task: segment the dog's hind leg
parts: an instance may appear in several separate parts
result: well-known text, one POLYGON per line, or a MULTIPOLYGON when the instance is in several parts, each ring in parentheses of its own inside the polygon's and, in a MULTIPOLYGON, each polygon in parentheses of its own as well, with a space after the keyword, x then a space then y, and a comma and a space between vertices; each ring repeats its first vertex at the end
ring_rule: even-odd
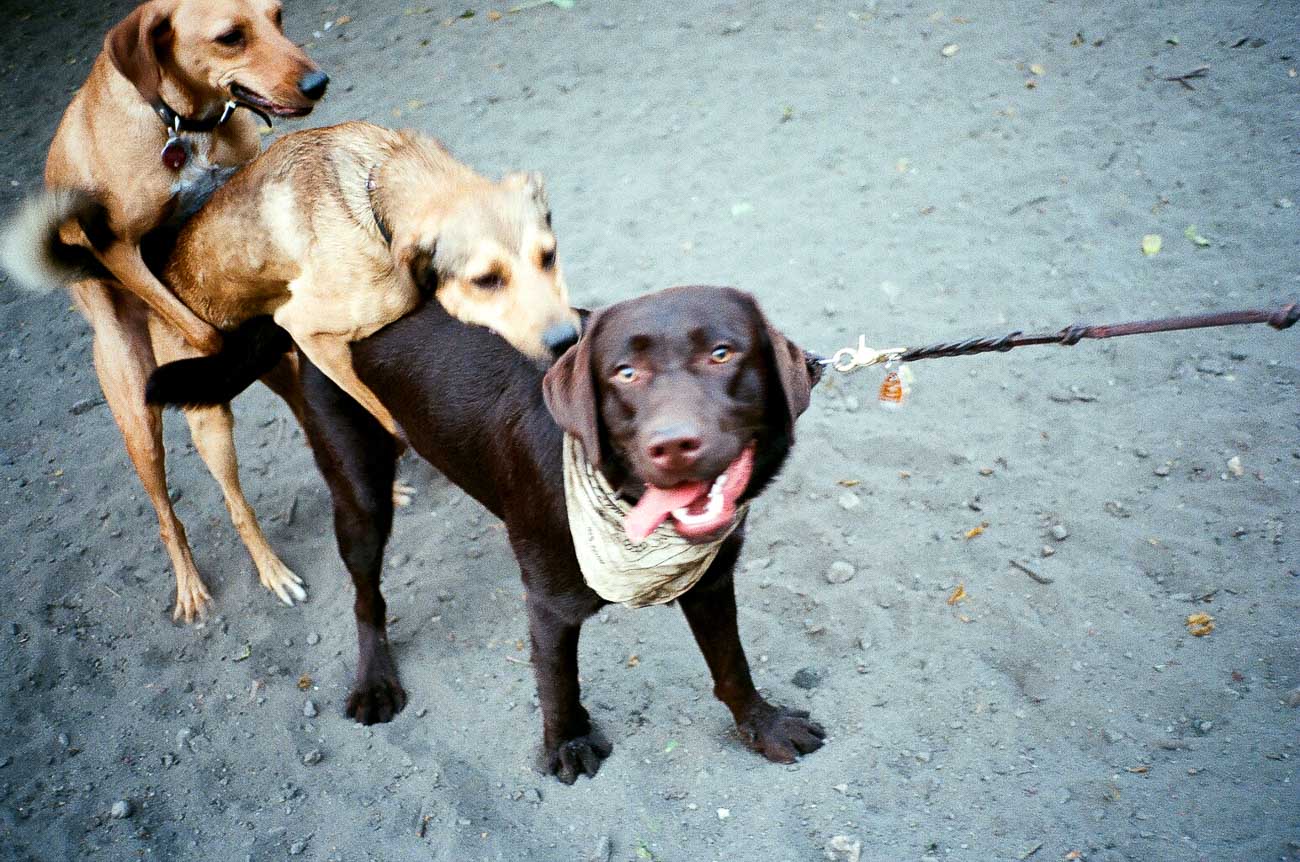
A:
POLYGON ((379 422, 308 361, 301 361, 302 379, 307 409, 305 425, 318 466, 329 487, 333 503, 335 531, 340 553, 355 587, 355 615, 359 650, 355 682, 346 702, 346 714, 365 725, 389 721, 406 706, 407 698, 390 651, 386 627, 386 604, 380 589, 384 549, 391 530, 393 511, 391 494, 398 444, 379 422))
MULTIPOLYGON (((244 495, 238 473, 238 464, 234 438, 234 418, 228 404, 212 407, 189 408, 184 411, 196 449, 220 487, 233 524, 254 563, 261 583, 288 606, 307 598, 300 579, 274 552, 262 531, 254 511, 244 495)), ((197 354, 183 341, 177 332, 155 316, 151 316, 150 327, 156 357, 161 364, 197 354)))
POLYGON ((112 284, 86 280, 72 285, 74 300, 94 329, 93 350, 95 367, 104 395, 123 437, 130 458, 158 517, 161 540, 171 561, 177 584, 177 600, 172 618, 191 622, 204 614, 212 600, 193 561, 183 526, 177 517, 166 489, 165 452, 161 436, 161 410, 145 403, 144 392, 149 375, 155 367, 146 320, 148 313, 143 304, 112 284))

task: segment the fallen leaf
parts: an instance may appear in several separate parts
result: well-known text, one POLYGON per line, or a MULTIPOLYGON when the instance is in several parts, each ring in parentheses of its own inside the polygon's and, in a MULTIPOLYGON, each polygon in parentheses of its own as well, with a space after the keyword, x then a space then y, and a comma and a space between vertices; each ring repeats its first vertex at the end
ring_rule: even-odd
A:
POLYGON ((499 11, 495 10, 490 10, 487 14, 488 19, 495 22, 499 20, 504 16, 499 11))
POLYGON ((1036 76, 1043 76, 1046 74, 1046 70, 1043 65, 1035 63, 1029 66, 1029 71, 1036 76))
POLYGON ((1138 774, 1147 774, 1150 770, 1150 766, 1146 765, 1140 765, 1138 766, 1125 768, 1129 773, 1138 774))
POLYGON ((968 598, 963 584, 959 583, 953 590, 946 600, 948 605, 952 606, 968 598))
POLYGON ((837 481, 837 484, 847 488, 851 488, 860 484, 860 480, 854 479, 842 479, 837 481))
POLYGON ((1161 251, 1162 245, 1162 237, 1158 234, 1147 234, 1142 238, 1141 247, 1143 254, 1149 257, 1156 255, 1161 251))
POLYGON ((334 21, 335 26, 340 26, 345 25, 351 22, 352 18, 347 15, 342 15, 334 21))
POLYGON ((965 532, 964 537, 967 540, 972 539, 984 533, 985 529, 989 526, 989 522, 985 521, 978 525, 965 532))
POLYGON ((950 43, 943 46, 941 50, 941 56, 948 58, 952 57, 959 52, 960 48, 956 43, 950 43))
POLYGON ((633 654, 628 657, 626 661, 626 666, 629 668, 633 668, 637 667, 640 663, 640 659, 638 655, 633 654))
POLYGON ((1070 860, 1077 860, 1082 859, 1082 853, 1076 850, 1068 852, 1063 859, 1070 860))
POLYGON ((1211 615, 1203 613, 1198 613, 1187 616, 1185 623, 1188 629, 1189 633, 1196 637, 1203 637, 1209 635, 1215 628, 1215 623, 1214 619, 1211 615))
POLYGON ((1033 89, 1037 88, 1037 82, 1031 79, 1026 81, 1025 84, 1026 89, 1033 89))
POLYGON ((1175 46, 1179 45, 1180 41, 1178 37, 1174 36, 1170 36, 1165 40, 1167 44, 1175 46))
POLYGON ((250 658, 252 653, 250 644, 246 644, 242 653, 233 659, 234 662, 241 662, 250 658))
POLYGON ((1195 225, 1189 225, 1184 232, 1186 238, 1195 245, 1199 247, 1207 247, 1211 245, 1210 241, 1199 233, 1195 225))
POLYGON ((475 10, 467 8, 457 16, 460 18, 465 19, 470 19, 476 16, 475 10))
POLYGON ((297 687, 302 691, 307 691, 313 686, 313 680, 311 676, 307 674, 302 674, 297 683, 297 687))
POLYGON ((670 753, 678 747, 679 747, 679 743, 675 740, 669 740, 667 744, 664 749, 664 753, 670 753))

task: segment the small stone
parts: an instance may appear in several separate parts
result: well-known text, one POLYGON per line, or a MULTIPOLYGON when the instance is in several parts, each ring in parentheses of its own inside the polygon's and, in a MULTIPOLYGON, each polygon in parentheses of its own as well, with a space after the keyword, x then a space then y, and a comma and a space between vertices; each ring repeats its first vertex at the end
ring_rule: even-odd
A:
POLYGON ((1294 205, 1293 201, 1287 197, 1278 197, 1274 203, 1275 207, 1282 209, 1291 209, 1294 205))
POLYGON ((60 733, 57 738, 58 743, 61 747, 66 748, 70 746, 70 740, 69 736, 65 733, 60 733))
POLYGON ((304 703, 302 711, 304 716, 308 718, 313 718, 319 715, 318 707, 313 700, 308 699, 304 703))
POLYGON ((792 684, 801 689, 810 690, 817 687, 824 680, 820 671, 810 667, 805 667, 798 670, 791 679, 792 684))
POLYGON ((312 749, 303 755, 302 762, 306 765, 314 765, 320 763, 323 758, 323 754, 320 749, 312 749))
POLYGON ((72 415, 80 416, 86 413, 105 402, 102 398, 81 399, 74 403, 70 409, 72 415))
POLYGON ((1288 707, 1293 708, 1300 707, 1300 687, 1296 687, 1290 691, 1286 701, 1288 707))
POLYGON ((716 813, 719 820, 721 821, 729 819, 731 815, 730 809, 726 808, 718 808, 716 813))
POLYGON ((1163 464, 1153 468, 1153 474, 1159 477, 1166 477, 1170 475, 1171 469, 1168 464, 1163 464))
POLYGON ((930 763, 932 759, 932 754, 928 751, 920 751, 915 754, 915 758, 919 763, 926 764, 930 763))
POLYGON ((740 21, 733 21, 723 26, 721 33, 723 35, 734 35, 743 31, 745 26, 744 22, 740 21))
POLYGON ((860 497, 851 491, 847 491, 839 496, 838 501, 840 507, 848 512, 861 506, 862 502, 860 497))
POLYGON ((1067 528, 1062 524, 1058 523, 1051 528, 1051 534, 1052 538, 1058 541, 1062 541, 1067 538, 1070 534, 1067 528))
POLYGON ((1134 456, 1140 459, 1145 459, 1150 457, 1150 452, 1144 449, 1139 447, 1134 450, 1134 456))
POLYGON ((110 815, 113 819, 126 819, 132 816, 134 809, 132 803, 127 800, 118 800, 111 805, 110 815))
POLYGON ((17 636, 21 634, 21 628, 20 624, 16 622, 12 622, 9 627, 10 632, 12 636, 17 636))
POLYGON ((772 562, 771 558, 764 557, 750 560, 745 564, 744 569, 745 573, 750 573, 760 571, 769 567, 772 562))
POLYGON ((308 635, 306 639, 307 644, 312 646, 316 645, 320 643, 321 638, 319 634, 313 632, 308 635))
POLYGON ((427 714, 427 708, 423 707, 416 710, 415 714, 417 718, 424 718, 427 714))
POLYGON ((1227 466, 1230 474, 1235 477, 1239 478, 1243 476, 1245 471, 1239 456, 1234 456, 1227 460, 1227 466))
POLYGON ((1212 730, 1214 725, 1212 721, 1202 721, 1196 726, 1200 733, 1204 734, 1208 733, 1212 730))
POLYGON ((176 735, 176 744, 177 750, 183 753, 188 748, 192 748, 192 742, 194 735, 194 731, 190 728, 181 728, 176 735))
POLYGON ((950 43, 944 45, 941 49, 941 57, 950 58, 956 55, 960 49, 959 45, 955 43, 950 43))
POLYGON ((1056 552, 1052 546, 1048 545, 1044 545, 1040 551, 1041 556, 1045 558, 1053 556, 1056 552))
POLYGON ((838 835, 831 838, 827 843, 824 849, 824 858, 830 862, 860 862, 861 856, 861 840, 854 836, 838 835))
POLYGON ((292 843, 288 850, 289 855, 295 856, 300 855, 306 851, 306 842, 300 840, 292 843))
POLYGON ((856 574, 856 570, 853 565, 845 561, 834 561, 825 574, 825 579, 828 583, 835 584, 845 583, 853 579, 856 574))

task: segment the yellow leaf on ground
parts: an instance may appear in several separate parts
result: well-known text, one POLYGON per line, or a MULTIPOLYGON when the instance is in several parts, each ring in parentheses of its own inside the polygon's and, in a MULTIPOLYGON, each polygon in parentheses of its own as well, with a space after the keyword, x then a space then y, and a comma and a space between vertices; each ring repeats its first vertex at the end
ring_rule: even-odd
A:
POLYGON ((967 595, 963 584, 959 584, 953 590, 946 600, 948 605, 952 606, 966 599, 967 595))
POLYGON ((982 522, 981 524, 965 532, 964 536, 966 540, 972 539, 982 534, 989 525, 989 522, 982 522))
POLYGON ((1036 76, 1042 76, 1046 74, 1045 66, 1036 63, 1029 66, 1029 71, 1036 76))
POLYGON ((1214 619, 1211 615, 1203 613, 1188 615, 1185 622, 1190 634, 1196 637, 1203 637, 1209 635, 1215 628, 1215 623, 1214 619))
POLYGON ((1144 255, 1149 257, 1158 254, 1162 247, 1162 237, 1158 234, 1147 234, 1142 239, 1141 248, 1144 255))

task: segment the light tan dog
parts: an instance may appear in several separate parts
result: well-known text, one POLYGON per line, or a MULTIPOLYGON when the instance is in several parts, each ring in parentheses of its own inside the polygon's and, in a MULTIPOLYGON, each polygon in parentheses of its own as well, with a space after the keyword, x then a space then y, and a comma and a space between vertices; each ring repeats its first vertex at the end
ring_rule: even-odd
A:
MULTIPOLYGON (((513 173, 494 183, 454 159, 435 139, 412 131, 394 131, 361 121, 288 134, 238 173, 181 229, 164 279, 194 312, 220 330, 229 330, 256 316, 271 315, 312 362, 395 433, 399 432, 390 415, 353 371, 349 346, 415 308, 424 296, 432 296, 461 321, 492 328, 527 356, 549 360, 577 340, 578 325, 557 260, 555 235, 542 179, 537 174, 513 173)), ((201 360, 172 367, 151 382, 150 400, 168 402, 164 381, 204 367, 201 360)))
MULTIPOLYGON (((91 248, 107 273, 70 285, 77 305, 94 329, 94 363, 107 401, 124 437, 128 453, 158 515, 160 534, 178 579, 175 618, 194 619, 210 600, 167 492, 159 410, 145 404, 145 384, 156 363, 218 348, 220 334, 196 316, 148 270, 140 254, 140 239, 184 207, 188 194, 210 192, 215 168, 246 163, 260 151, 260 139, 253 111, 281 116, 304 116, 324 93, 328 79, 281 31, 277 0, 153 0, 140 6, 109 32, 88 78, 67 108, 49 151, 45 174, 47 186, 87 191, 107 207, 92 241, 74 221, 64 225, 63 239, 91 248)), ((300 582, 270 548, 240 487, 228 407, 186 411, 196 447, 221 487, 233 521, 256 566, 262 583, 287 603, 305 596, 300 582)), ((25 266, 20 254, 8 256, 11 271, 19 282, 45 283, 51 274, 25 266)), ((267 381, 293 405, 297 399, 294 375, 282 369, 267 381)), ((67 214, 56 206, 44 215, 67 214)))

